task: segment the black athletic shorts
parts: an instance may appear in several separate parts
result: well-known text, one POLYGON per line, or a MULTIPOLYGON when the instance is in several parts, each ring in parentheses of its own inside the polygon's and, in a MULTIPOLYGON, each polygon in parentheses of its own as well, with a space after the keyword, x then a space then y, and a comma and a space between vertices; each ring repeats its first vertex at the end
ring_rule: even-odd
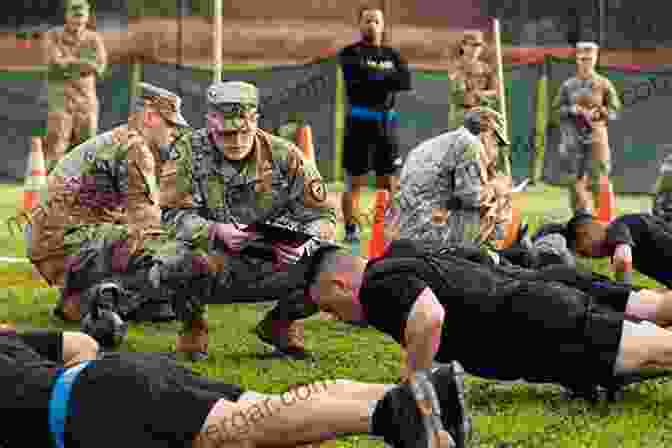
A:
POLYGON ((189 447, 197 436, 214 404, 220 399, 237 400, 242 393, 238 387, 215 382, 199 376, 164 356, 150 353, 110 353, 95 361, 81 372, 73 387, 70 402, 70 416, 66 422, 65 445, 71 447, 117 448, 127 446, 148 448, 189 447))
POLYGON ((481 377, 502 380, 525 380, 529 382, 562 384, 569 387, 590 384, 608 384, 613 377, 615 361, 618 355, 623 326, 623 315, 589 300, 587 304, 585 294, 561 284, 552 282, 514 282, 509 291, 498 291, 496 296, 507 295, 506 301, 496 297, 483 297, 497 304, 495 309, 483 314, 477 310, 454 311, 455 320, 451 319, 451 307, 446 303, 446 319, 441 347, 436 361, 459 360, 468 373, 481 377))
POLYGON ((346 120, 343 155, 343 166, 349 175, 354 176, 366 175, 373 170, 378 176, 396 175, 401 168, 400 150, 396 128, 398 124, 398 118, 386 121, 380 120, 365 120, 348 115, 346 120))

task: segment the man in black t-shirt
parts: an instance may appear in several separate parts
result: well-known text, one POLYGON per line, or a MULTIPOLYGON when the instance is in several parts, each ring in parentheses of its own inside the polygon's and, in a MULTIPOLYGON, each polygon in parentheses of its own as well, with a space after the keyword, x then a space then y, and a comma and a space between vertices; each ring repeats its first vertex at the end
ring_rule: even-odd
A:
POLYGON ((574 390, 599 386, 613 388, 649 375, 651 367, 657 376, 672 368, 672 332, 660 327, 672 323, 672 293, 663 294, 650 290, 642 290, 580 272, 567 266, 558 265, 537 271, 477 263, 451 255, 451 250, 423 247, 420 243, 398 239, 389 246, 384 256, 367 261, 338 250, 324 250, 315 255, 310 296, 324 311, 331 312, 348 321, 365 321, 403 345, 408 353, 408 371, 412 373, 429 369, 433 361, 444 362, 458 361, 468 373, 485 378, 559 384, 574 390))
POLYGON ((215 448, 226 442, 248 447, 265 446, 294 446, 357 433, 378 436, 396 448, 464 448, 462 392, 452 365, 432 371, 428 377, 402 385, 365 384, 339 380, 299 387, 280 396, 241 391, 238 386, 221 383, 200 376, 174 362, 164 355, 149 353, 121 353, 97 354, 97 345, 86 334, 46 332, 15 333, 6 331, 0 334, 0 447, 36 446, 119 448, 118 446, 215 448))
POLYGON ((346 114, 343 163, 346 178, 342 202, 347 242, 353 242, 359 239, 359 230, 356 222, 358 214, 354 209, 359 203, 358 199, 362 188, 367 185, 368 172, 375 170, 377 178, 377 188, 389 190, 393 196, 398 187, 398 175, 402 166, 396 129, 398 125, 397 113, 394 109, 395 96, 398 92, 411 90, 411 76, 407 63, 396 49, 384 45, 384 16, 380 8, 365 6, 359 10, 358 18, 362 37, 360 41, 344 48, 337 55, 342 68, 349 105, 346 114))
POLYGON ((594 258, 611 257, 611 268, 617 272, 629 272, 632 268, 668 287, 672 287, 672 227, 662 218, 648 214, 624 214, 608 224, 602 223, 589 214, 577 214, 567 223, 565 232, 569 247, 579 255, 594 258))

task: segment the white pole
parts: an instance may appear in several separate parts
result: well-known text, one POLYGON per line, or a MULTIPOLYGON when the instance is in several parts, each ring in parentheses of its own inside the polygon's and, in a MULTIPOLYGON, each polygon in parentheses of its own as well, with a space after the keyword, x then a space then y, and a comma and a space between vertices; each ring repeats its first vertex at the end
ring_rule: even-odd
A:
POLYGON ((223 29, 223 0, 214 0, 214 9, 213 16, 214 20, 213 45, 213 60, 214 64, 213 71, 213 82, 220 82, 222 79, 222 51, 223 29))
POLYGON ((500 92, 499 99, 499 104, 501 112, 504 118, 504 128, 508 136, 508 126, 506 102, 506 95, 503 70, 503 57, 501 43, 500 23, 498 19, 494 18, 493 21, 493 28, 495 43, 497 74, 498 87, 500 92))

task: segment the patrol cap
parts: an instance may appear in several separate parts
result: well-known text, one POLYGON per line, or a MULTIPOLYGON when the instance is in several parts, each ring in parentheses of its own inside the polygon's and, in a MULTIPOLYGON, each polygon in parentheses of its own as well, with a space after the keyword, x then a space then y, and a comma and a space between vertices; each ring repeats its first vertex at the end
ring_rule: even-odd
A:
POLYGON ((207 91, 207 103, 208 107, 224 114, 225 118, 223 125, 225 130, 238 130, 243 126, 243 122, 246 115, 256 112, 259 104, 259 95, 257 87, 252 84, 241 81, 229 81, 225 82, 217 82, 211 85, 207 91))
POLYGON ((510 144, 506 136, 504 125, 504 119, 502 114, 489 107, 477 107, 466 111, 464 118, 464 126, 469 129, 478 129, 482 120, 485 119, 491 119, 494 126, 494 130, 499 140, 501 145, 506 146, 510 144))
POLYGON ((148 103, 159 112, 164 119, 177 126, 185 127, 189 127, 188 123, 184 118, 181 112, 181 98, 177 95, 165 89, 146 83, 138 83, 139 92, 136 101, 135 107, 137 111, 148 103))
POLYGON ((593 42, 578 42, 576 45, 576 49, 577 53, 597 53, 599 50, 599 45, 593 42))
POLYGON ((80 16, 89 16, 90 12, 90 6, 87 0, 67 0, 66 5, 66 15, 71 17, 80 16))

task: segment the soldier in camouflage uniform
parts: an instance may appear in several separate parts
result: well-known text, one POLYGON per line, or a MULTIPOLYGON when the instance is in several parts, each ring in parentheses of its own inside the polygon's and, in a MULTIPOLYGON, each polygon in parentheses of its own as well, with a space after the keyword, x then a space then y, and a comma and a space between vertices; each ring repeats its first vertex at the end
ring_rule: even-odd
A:
POLYGON ((511 177, 502 173, 498 161, 499 145, 509 145, 502 127, 502 115, 490 108, 480 107, 471 110, 465 114, 464 126, 426 141, 410 152, 401 174, 401 189, 394 201, 401 212, 399 232, 399 238, 424 241, 444 246, 460 245, 465 243, 494 248, 494 242, 503 238, 503 227, 511 218, 511 177))
POLYGON ((449 121, 451 130, 461 127, 464 121, 464 115, 468 110, 481 106, 499 110, 499 98, 500 94, 497 79, 496 71, 488 64, 480 59, 485 44, 482 32, 470 32, 464 34, 460 47, 460 54, 455 62, 450 74, 451 83, 449 121))
POLYGON ((97 32, 87 29, 89 19, 90 7, 86 0, 69 0, 66 5, 66 22, 63 28, 51 30, 46 34, 45 49, 48 68, 48 101, 47 134, 45 152, 45 158, 48 169, 52 169, 71 147, 97 135, 99 106, 96 91, 96 79, 105 73, 107 65, 107 54, 102 38, 97 32))
POLYGON ((113 271, 122 272, 126 270, 129 256, 138 251, 146 242, 162 235, 158 177, 174 137, 176 127, 188 126, 180 112, 180 98, 170 92, 147 84, 140 84, 141 93, 134 101, 128 123, 89 140, 77 147, 58 163, 48 178, 48 190, 41 204, 32 212, 26 234, 29 258, 51 286, 62 288, 62 302, 59 308, 60 315, 67 320, 78 321, 81 317, 79 296, 82 288, 66 281, 66 274, 87 278, 92 268, 105 272, 100 256, 107 248, 112 255, 106 262, 113 271))
POLYGON ((599 209, 600 180, 604 177, 609 178, 611 170, 611 159, 608 141, 607 126, 609 120, 614 120, 622 106, 618 94, 610 80, 594 72, 599 49, 597 45, 592 43, 578 43, 576 55, 577 63, 577 75, 569 79, 562 84, 553 104, 553 108, 559 111, 562 136, 560 151, 568 160, 571 165, 569 168, 570 182, 574 184, 570 188, 570 204, 574 213, 591 213, 599 209), (589 192, 589 174, 591 178, 595 209, 593 207, 589 192))
MULTIPOLYGON (((163 218, 165 223, 174 227, 180 240, 190 242, 199 253, 207 253, 209 265, 217 274, 215 293, 235 301, 235 291, 283 269, 283 265, 296 262, 304 254, 310 253, 319 242, 315 239, 296 249, 282 245, 272 247, 277 263, 238 254, 256 235, 244 231, 246 225, 268 217, 267 222, 329 239, 336 224, 335 208, 328 202, 326 187, 314 162, 304 159, 299 149, 288 141, 265 132, 257 127, 258 90, 255 86, 242 82, 214 83, 207 91, 207 127, 194 132, 188 149, 192 155, 176 161, 176 185, 182 196, 172 204, 164 204, 163 218), (278 213, 267 214, 272 206, 278 213)), ((256 328, 257 336, 287 354, 301 357, 305 355, 301 322, 295 322, 317 311, 316 306, 307 311, 303 290, 293 297, 275 297, 281 302, 256 328)), ((193 340, 207 347, 205 318, 198 316, 205 308, 196 306, 192 321, 199 323, 191 334, 193 340)))
POLYGON ((671 155, 666 156, 661 165, 655 189, 655 196, 653 201, 652 214, 669 223, 672 222, 672 153, 671 155))

